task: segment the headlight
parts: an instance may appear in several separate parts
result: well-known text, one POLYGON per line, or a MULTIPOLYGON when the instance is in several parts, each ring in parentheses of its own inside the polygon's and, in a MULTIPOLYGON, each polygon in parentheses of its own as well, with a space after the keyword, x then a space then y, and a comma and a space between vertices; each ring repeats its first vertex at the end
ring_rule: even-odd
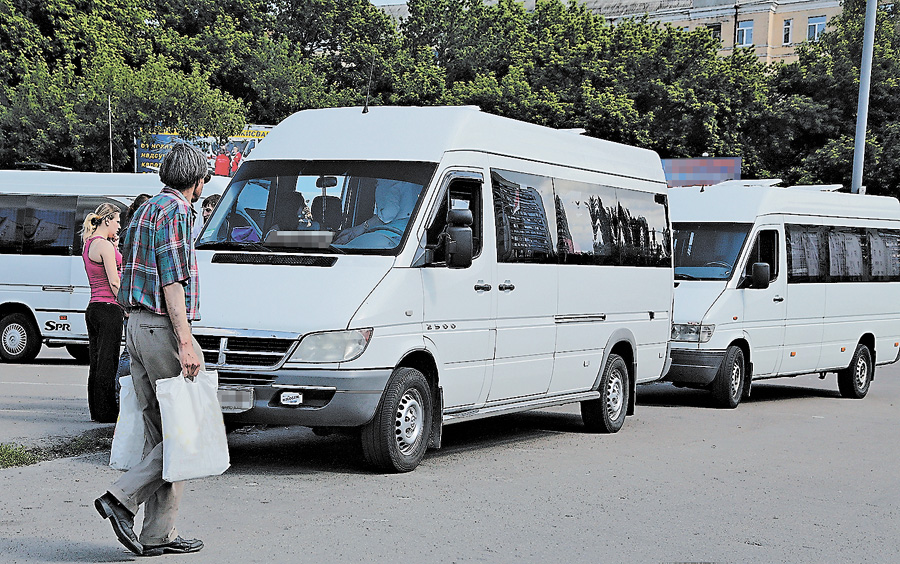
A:
POLYGON ((371 339, 373 332, 372 328, 354 330, 313 333, 304 336, 295 352, 291 355, 290 362, 324 363, 343 362, 353 360, 362 355, 371 339))
POLYGON ((698 342, 703 343, 707 342, 711 339, 716 325, 702 325, 698 323, 689 323, 687 324, 673 324, 671 336, 671 341, 694 342, 698 342))

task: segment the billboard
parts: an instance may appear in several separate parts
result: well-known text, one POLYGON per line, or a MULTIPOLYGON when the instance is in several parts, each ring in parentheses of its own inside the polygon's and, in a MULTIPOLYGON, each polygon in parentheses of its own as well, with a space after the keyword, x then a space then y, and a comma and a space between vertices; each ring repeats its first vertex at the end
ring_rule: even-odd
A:
POLYGON ((692 186, 710 186, 728 180, 736 180, 741 178, 741 157, 704 157, 697 158, 662 159, 664 173, 669 187, 692 186))
POLYGON ((249 124, 237 135, 231 136, 223 144, 213 137, 198 137, 185 140, 180 137, 177 131, 165 131, 152 133, 146 140, 135 138, 135 172, 144 173, 157 172, 162 159, 176 142, 188 142, 206 152, 209 171, 221 176, 232 176, 243 157, 247 156, 274 126, 249 124))

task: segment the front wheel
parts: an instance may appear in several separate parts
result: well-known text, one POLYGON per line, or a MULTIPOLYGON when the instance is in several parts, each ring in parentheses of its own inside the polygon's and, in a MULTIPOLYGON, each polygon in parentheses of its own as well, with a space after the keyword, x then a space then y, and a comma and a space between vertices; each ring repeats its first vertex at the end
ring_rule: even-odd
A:
POLYGON ((737 407, 743 395, 744 381, 746 374, 746 367, 742 350, 736 346, 731 346, 727 349, 725 357, 712 385, 712 390, 717 406, 724 408, 733 409, 737 407))
POLYGON ((845 398, 856 399, 861 399, 866 396, 874 374, 874 370, 871 353, 866 345, 862 344, 858 344, 851 361, 849 367, 838 372, 838 385, 841 396, 845 398))
POLYGON ((432 423, 432 398, 428 382, 420 371, 410 368, 398 368, 392 374, 372 421, 362 427, 361 440, 365 460, 376 469, 389 472, 407 472, 415 469, 423 458, 429 442, 432 423))
POLYGON ((7 362, 19 362, 24 363, 32 361, 37 355, 41 346, 39 330, 27 315, 20 313, 12 313, 0 319, 0 357, 7 362))
POLYGON ((584 424, 587 431, 595 433, 614 433, 620 430, 623 425, 626 416, 630 390, 627 364, 621 356, 614 354, 610 354, 599 385, 600 398, 581 402, 581 411, 584 424))

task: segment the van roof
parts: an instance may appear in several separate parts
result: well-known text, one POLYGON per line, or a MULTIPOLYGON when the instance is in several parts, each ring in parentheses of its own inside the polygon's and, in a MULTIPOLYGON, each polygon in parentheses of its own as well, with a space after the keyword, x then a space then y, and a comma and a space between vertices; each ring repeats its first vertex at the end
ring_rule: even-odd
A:
POLYGON ((900 203, 897 198, 834 192, 832 186, 823 186, 816 190, 809 186, 781 188, 757 183, 744 184, 734 181, 706 187, 681 187, 668 189, 672 222, 707 222, 711 221, 753 223, 759 216, 777 214, 804 216, 900 220, 900 203))
POLYGON ((571 130, 558 130, 485 113, 473 106, 439 107, 406 107, 372 106, 365 114, 360 107, 307 110, 295 113, 276 126, 249 156, 247 160, 374 160, 439 162, 445 153, 451 151, 479 151, 665 183, 665 178, 658 155, 652 151, 588 137, 571 130))
MULTIPOLYGON (((0 194, 10 195, 17 194, 135 196, 144 193, 155 195, 163 188, 157 174, 149 173, 105 173, 87 172, 0 170, 0 194)), ((224 192, 230 178, 224 177, 214 177, 204 189, 203 196, 224 192)))

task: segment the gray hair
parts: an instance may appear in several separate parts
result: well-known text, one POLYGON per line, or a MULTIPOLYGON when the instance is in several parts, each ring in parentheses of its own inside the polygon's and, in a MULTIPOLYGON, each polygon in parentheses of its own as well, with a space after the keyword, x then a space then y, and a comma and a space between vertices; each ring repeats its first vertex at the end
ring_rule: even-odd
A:
POLYGON ((164 156, 160 165, 159 174, 160 179, 165 185, 180 191, 186 190, 207 175, 207 162, 206 155, 199 149, 185 143, 178 143, 164 156))

